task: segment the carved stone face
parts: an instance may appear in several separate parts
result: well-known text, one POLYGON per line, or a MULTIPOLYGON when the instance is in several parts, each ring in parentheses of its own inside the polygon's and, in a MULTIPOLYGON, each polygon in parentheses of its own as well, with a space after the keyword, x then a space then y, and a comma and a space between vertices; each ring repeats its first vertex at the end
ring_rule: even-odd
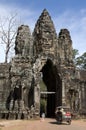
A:
POLYGON ((18 29, 18 30, 15 43, 15 54, 19 54, 25 56, 25 55, 29 55, 30 51, 29 53, 30 47, 32 45, 30 45, 32 41, 32 38, 29 27, 24 25, 21 25, 18 29))

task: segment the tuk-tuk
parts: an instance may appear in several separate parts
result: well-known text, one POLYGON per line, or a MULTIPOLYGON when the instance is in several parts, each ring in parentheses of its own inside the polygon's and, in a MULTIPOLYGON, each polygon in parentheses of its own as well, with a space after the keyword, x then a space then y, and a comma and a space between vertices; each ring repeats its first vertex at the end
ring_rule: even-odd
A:
POLYGON ((58 106, 60 107, 56 107, 56 111, 55 112, 57 123, 60 124, 63 122, 67 122, 67 124, 71 124, 71 112, 69 107, 65 106, 58 106))

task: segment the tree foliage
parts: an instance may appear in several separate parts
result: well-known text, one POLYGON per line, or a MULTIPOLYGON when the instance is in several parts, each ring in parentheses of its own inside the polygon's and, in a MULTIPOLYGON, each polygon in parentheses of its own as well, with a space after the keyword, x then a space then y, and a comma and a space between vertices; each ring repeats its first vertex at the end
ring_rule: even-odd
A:
POLYGON ((73 52, 73 59, 76 66, 77 67, 79 67, 81 69, 86 69, 86 52, 85 52, 80 56, 77 57, 78 54, 79 56, 79 51, 76 49, 74 49, 73 52))
POLYGON ((86 52, 84 53, 80 56, 76 58, 76 65, 80 67, 82 69, 86 69, 86 52))
POLYGON ((78 54, 79 56, 79 51, 77 49, 73 49, 73 59, 75 59, 78 54))

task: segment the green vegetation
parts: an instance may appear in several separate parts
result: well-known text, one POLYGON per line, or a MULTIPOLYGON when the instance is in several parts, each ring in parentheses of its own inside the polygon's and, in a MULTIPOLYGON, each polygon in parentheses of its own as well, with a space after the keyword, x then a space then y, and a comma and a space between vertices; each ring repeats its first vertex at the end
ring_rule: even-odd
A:
POLYGON ((77 49, 74 49, 73 52, 73 59, 76 66, 77 67, 79 67, 81 69, 86 69, 86 52, 85 52, 80 56, 77 57, 78 54, 79 56, 79 53, 77 49))
POLYGON ((40 84, 40 91, 47 91, 47 88, 43 81, 41 79, 40 84))

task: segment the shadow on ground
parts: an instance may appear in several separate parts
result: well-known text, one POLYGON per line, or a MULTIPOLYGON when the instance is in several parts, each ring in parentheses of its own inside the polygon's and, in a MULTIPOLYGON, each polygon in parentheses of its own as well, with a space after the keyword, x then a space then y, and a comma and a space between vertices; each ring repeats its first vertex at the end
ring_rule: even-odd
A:
POLYGON ((56 121, 52 122, 48 122, 51 124, 58 125, 69 125, 65 122, 61 123, 57 123, 56 121))

